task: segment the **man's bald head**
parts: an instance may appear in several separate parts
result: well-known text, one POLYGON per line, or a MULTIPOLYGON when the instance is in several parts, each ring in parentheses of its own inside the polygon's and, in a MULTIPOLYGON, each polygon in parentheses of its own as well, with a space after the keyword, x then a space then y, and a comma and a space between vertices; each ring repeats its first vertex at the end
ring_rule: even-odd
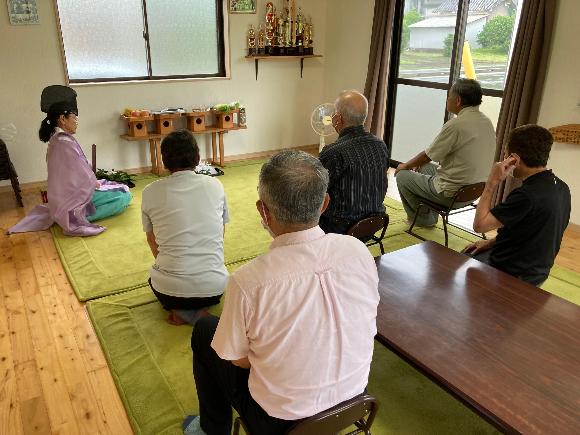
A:
POLYGON ((366 119, 368 111, 368 102, 365 96, 359 92, 354 90, 350 90, 341 92, 335 102, 335 109, 341 116, 343 121, 344 127, 356 126, 363 125, 366 119))

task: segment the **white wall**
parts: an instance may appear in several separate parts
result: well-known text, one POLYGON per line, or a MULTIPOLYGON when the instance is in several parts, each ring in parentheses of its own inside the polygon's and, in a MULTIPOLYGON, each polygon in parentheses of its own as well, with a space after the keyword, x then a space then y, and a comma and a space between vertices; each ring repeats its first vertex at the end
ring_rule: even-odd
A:
POLYGON ((367 72, 374 10, 374 0, 368 0, 353 2, 349 0, 332 0, 328 1, 327 18, 324 84, 324 93, 327 102, 333 102, 339 92, 350 89, 364 90, 367 72))
MULTIPOLYGON (((144 167, 150 164, 147 142, 126 142, 118 137, 127 129, 118 116, 126 106, 155 109, 166 107, 192 108, 196 105, 238 100, 247 107, 248 130, 230 132, 225 137, 225 155, 234 155, 318 143, 318 138, 309 125, 310 114, 313 108, 324 101, 325 59, 306 59, 304 63, 304 78, 300 79, 299 60, 260 62, 258 82, 254 76, 254 62, 244 59, 246 47, 246 32, 250 23, 256 25, 264 12, 265 0, 258 0, 258 14, 229 14, 231 79, 204 81, 185 81, 109 84, 74 86, 78 93, 78 102, 80 114, 77 138, 86 152, 90 152, 90 144, 98 144, 98 166, 104 168, 131 168, 144 167)), ((64 71, 53 0, 38 2, 41 25, 10 26, 6 6, 0 6, 0 125, 13 122, 19 133, 8 145, 11 158, 18 172, 21 183, 46 179, 45 145, 38 140, 37 131, 43 116, 39 107, 40 94, 44 87, 51 84, 65 84, 64 71)), ((325 55, 327 0, 318 0, 314 2, 298 1, 307 16, 312 16, 315 29, 315 52, 325 55)), ((202 158, 210 153, 209 137, 198 136, 202 158)))
MULTIPOLYGON (((325 101, 333 103, 340 92, 344 90, 355 89, 363 93, 366 80, 374 11, 374 0, 367 0, 354 2, 349 0, 329 0, 327 12, 325 67, 323 82, 325 101)), ((326 139, 326 143, 331 143, 338 135, 334 134, 326 139)))
MULTIPOLYGON (((580 124, 580 55, 580 36, 577 25, 580 21, 580 3, 576 0, 561 0, 557 14, 556 25, 549 65, 539 118, 539 124, 547 128, 570 123, 580 124)), ((553 169, 555 174, 565 181, 570 187, 572 195, 572 209, 571 222, 580 225, 580 178, 578 174, 578 168, 580 164, 580 145, 554 143, 549 163, 549 167, 553 169)))

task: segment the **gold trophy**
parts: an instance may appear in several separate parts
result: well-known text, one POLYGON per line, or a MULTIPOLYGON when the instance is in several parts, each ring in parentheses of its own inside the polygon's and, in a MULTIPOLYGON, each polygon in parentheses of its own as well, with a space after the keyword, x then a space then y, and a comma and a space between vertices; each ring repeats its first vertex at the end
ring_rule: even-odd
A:
POLYGON ((266 37, 265 48, 266 54, 273 55, 272 43, 273 43, 275 23, 275 10, 272 2, 266 2, 265 27, 265 39, 266 37))
POLYGON ((304 38, 303 36, 304 44, 304 54, 308 55, 312 55, 313 53, 313 46, 312 33, 313 29, 312 25, 311 18, 309 18, 309 21, 305 23, 304 28, 304 38))
POLYGON ((258 48, 257 54, 260 55, 264 55, 265 53, 265 35, 264 30, 262 24, 260 24, 258 28, 257 46, 258 48))
POLYGON ((309 33, 308 37, 309 41, 309 46, 307 51, 306 54, 313 54, 313 48, 314 43, 313 39, 314 35, 314 28, 311 17, 309 17, 308 28, 309 26, 309 33))
POLYGON ((247 39, 248 55, 253 56, 251 55, 256 55, 256 34, 254 28, 252 24, 250 24, 250 27, 247 34, 247 39))
POLYGON ((289 18, 290 26, 290 44, 287 50, 287 54, 293 55, 297 54, 296 43, 297 30, 296 25, 296 11, 295 0, 290 0, 290 14, 289 18))
POLYGON ((282 14, 280 14, 277 19, 276 37, 277 41, 277 47, 278 45, 277 51, 279 55, 285 55, 286 53, 285 47, 284 24, 284 18, 283 20, 282 14))
POLYGON ((304 54, 304 19, 301 8, 299 6, 296 21, 296 44, 298 51, 300 55, 304 54))

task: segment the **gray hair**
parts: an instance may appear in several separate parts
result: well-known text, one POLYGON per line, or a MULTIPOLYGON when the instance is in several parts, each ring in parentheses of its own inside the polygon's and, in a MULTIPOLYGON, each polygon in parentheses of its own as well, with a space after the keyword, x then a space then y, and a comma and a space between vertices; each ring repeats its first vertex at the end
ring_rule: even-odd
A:
POLYGON ((335 103, 336 111, 341 115, 346 126, 354 126, 363 125, 366 119, 368 111, 368 101, 364 95, 355 90, 351 90, 347 91, 344 91, 340 93, 335 103))
POLYGON ((272 156, 270 160, 262 166, 259 178, 259 195, 270 211, 281 224, 306 224, 317 223, 320 217, 320 211, 327 190, 329 179, 328 171, 324 168, 318 159, 302 151, 283 151, 272 156))
POLYGON ((482 89, 479 83, 475 80, 471 79, 459 78, 452 84, 451 91, 455 96, 459 96, 461 99, 461 104, 463 107, 472 106, 479 106, 482 102, 482 89))

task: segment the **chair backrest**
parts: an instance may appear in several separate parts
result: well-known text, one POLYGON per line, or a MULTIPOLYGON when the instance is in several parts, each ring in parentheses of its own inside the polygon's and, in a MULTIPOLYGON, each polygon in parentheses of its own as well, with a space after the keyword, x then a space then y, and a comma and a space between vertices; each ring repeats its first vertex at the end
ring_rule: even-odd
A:
POLYGON ((380 230, 382 230, 381 236, 378 238, 382 239, 383 237, 389 222, 389 218, 387 214, 381 215, 371 216, 363 219, 354 224, 347 232, 347 234, 363 241, 369 240, 374 234, 380 230))
POLYGON ((317 435, 336 434, 340 431, 356 424, 357 429, 344 435, 363 432, 370 435, 370 428, 373 422, 378 409, 379 403, 375 397, 367 394, 363 394, 344 402, 336 406, 304 420, 290 429, 287 433, 289 435, 317 435))
POLYGON ((472 202, 479 198, 482 194, 484 190, 485 186, 485 182, 480 182, 469 185, 464 186, 458 190, 454 198, 454 202, 472 202))

